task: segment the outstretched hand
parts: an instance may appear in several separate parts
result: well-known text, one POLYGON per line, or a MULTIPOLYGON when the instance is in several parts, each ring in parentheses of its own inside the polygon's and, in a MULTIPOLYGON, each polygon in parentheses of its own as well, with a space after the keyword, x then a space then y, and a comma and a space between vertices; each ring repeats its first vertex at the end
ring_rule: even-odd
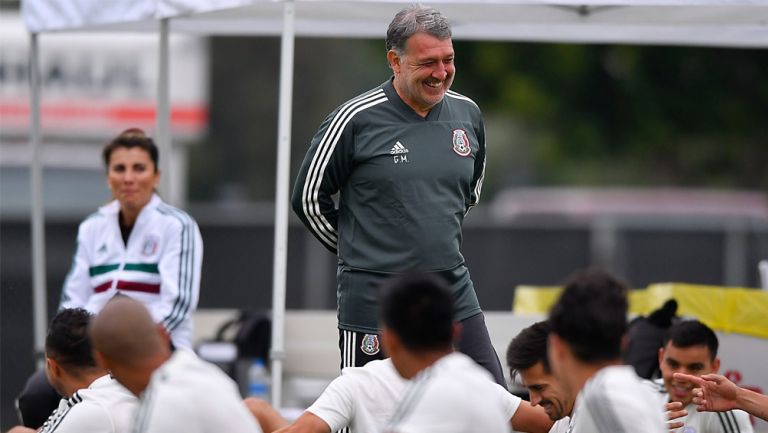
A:
POLYGON ((687 382, 697 387, 693 389, 693 401, 699 411, 713 411, 720 412, 738 408, 737 397, 738 386, 723 376, 714 374, 708 374, 699 377, 675 372, 674 377, 675 380, 687 382))

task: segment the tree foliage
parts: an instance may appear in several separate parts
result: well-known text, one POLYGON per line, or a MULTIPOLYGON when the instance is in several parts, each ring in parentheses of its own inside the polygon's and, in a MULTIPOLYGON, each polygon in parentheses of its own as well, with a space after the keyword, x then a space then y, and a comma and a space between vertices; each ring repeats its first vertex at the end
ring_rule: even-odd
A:
MULTIPOLYGON (((540 44, 457 42, 457 88, 479 101, 493 119, 514 124, 529 150, 530 175, 526 178, 502 176, 501 183, 612 185, 661 185, 761 189, 768 188, 768 81, 762 79, 768 71, 768 54, 762 50, 640 46, 540 44)), ((492 152, 499 150, 503 158, 506 152, 491 141, 492 152)), ((489 137, 506 145, 506 137, 489 137)), ((520 166, 505 160, 503 166, 520 166)))

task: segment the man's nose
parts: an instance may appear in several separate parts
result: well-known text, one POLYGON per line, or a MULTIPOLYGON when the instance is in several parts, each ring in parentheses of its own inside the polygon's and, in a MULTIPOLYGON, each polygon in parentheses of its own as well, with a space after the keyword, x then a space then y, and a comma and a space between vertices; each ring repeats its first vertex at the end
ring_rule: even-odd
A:
POLYGON ((441 62, 437 62, 437 65, 432 75, 440 80, 445 80, 447 77, 448 73, 446 65, 441 62))

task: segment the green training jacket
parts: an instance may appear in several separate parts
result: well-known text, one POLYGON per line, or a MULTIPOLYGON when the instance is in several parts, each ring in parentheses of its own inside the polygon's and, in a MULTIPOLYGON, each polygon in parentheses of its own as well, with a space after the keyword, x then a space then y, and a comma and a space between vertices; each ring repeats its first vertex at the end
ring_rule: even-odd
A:
POLYGON ((378 315, 377 284, 389 275, 411 271, 434 272, 441 274, 452 285, 456 299, 456 319, 461 320, 481 312, 460 249, 462 238, 461 228, 466 212, 479 201, 485 166, 485 134, 481 111, 471 99, 450 90, 424 119, 397 96, 391 78, 387 82, 341 105, 327 117, 312 140, 295 184, 292 197, 293 209, 312 234, 339 258, 338 281, 339 328, 376 333, 378 315))

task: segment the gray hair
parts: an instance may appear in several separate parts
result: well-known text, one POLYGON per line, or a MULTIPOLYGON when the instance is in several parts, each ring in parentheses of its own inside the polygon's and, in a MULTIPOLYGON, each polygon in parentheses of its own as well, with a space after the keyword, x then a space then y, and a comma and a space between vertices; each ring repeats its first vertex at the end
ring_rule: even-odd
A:
POLYGON ((420 5, 411 5, 399 11, 395 16, 388 27, 386 39, 386 51, 393 50, 400 55, 404 54, 406 41, 415 34, 420 33, 427 33, 441 40, 451 38, 452 34, 450 24, 445 16, 444 16, 437 10, 433 8, 420 5))

